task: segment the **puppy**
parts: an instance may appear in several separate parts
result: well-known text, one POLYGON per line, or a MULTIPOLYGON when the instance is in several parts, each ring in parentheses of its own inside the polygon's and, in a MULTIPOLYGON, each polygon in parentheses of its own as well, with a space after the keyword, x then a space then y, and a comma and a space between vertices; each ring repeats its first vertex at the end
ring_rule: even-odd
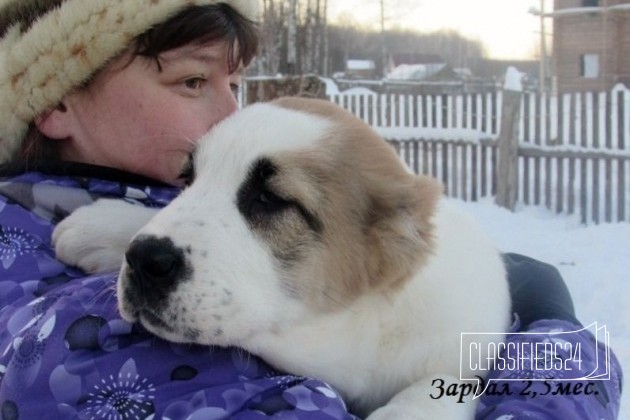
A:
MULTIPOLYGON (((488 237, 473 221, 443 200, 440 186, 431 178, 410 174, 386 142, 360 120, 327 101, 287 98, 250 106, 217 125, 201 141, 184 172, 190 186, 137 233, 129 245, 118 281, 118 298, 121 315, 130 322, 140 321, 147 329, 171 341, 242 347, 282 370, 326 380, 340 391, 355 413, 375 419, 474 418, 474 403, 459 404, 445 399, 435 400, 434 378, 456 383, 460 374, 460 333, 465 332, 499 332, 508 330, 510 305, 507 281, 501 258, 488 237)), ((152 211, 104 199, 91 208, 81 209, 61 224, 54 235, 61 256, 91 271, 111 268, 122 260, 120 231, 138 228, 152 216, 152 211), (108 251, 87 249, 77 231, 94 222, 94 212, 128 224, 117 231, 100 232, 112 246, 108 251), (72 258, 70 254, 84 248, 84 255, 72 258)))

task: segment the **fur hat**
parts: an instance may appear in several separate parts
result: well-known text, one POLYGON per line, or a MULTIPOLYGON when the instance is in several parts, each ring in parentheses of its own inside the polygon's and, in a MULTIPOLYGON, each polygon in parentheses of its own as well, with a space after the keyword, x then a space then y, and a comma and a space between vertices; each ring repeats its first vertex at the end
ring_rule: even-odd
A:
POLYGON ((227 3, 252 20, 257 19, 257 0, 0 0, 0 164, 8 162, 19 149, 30 123, 37 115, 60 102, 64 96, 87 79, 110 59, 128 47, 133 39, 154 25, 161 23, 187 6, 222 3, 227 3))

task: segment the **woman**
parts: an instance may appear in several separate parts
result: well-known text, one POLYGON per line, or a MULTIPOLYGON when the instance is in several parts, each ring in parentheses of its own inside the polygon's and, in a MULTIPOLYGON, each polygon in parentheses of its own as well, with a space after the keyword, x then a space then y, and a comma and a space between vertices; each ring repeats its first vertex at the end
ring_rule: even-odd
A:
POLYGON ((113 1, 78 0, 27 2, 16 0, 0 7, 0 159, 12 176, 0 188, 0 341, 2 346, 0 396, 0 412, 5 419, 131 418, 260 418, 280 414, 300 418, 351 418, 340 399, 327 385, 317 381, 277 373, 262 362, 240 350, 221 350, 168 343, 120 320, 116 308, 114 275, 89 277, 55 260, 49 238, 55 223, 75 208, 101 196, 120 197, 148 206, 163 206, 176 195, 182 158, 194 148, 194 140, 238 108, 234 93, 240 86, 241 69, 250 61, 257 47, 255 29, 246 16, 254 17, 253 1, 113 1))
MULTIPOLYGON (((254 1, 123 0, 54 0, 44 1, 4 0, 0 6, 0 160, 3 178, 0 184, 0 408, 3 418, 202 418, 262 418, 268 416, 292 418, 353 418, 335 392, 320 381, 276 373, 261 361, 237 349, 213 349, 167 343, 119 319, 114 296, 115 275, 89 276, 56 260, 49 240, 54 225, 77 207, 103 196, 118 197, 150 207, 164 207, 178 192, 181 159, 193 149, 195 139, 238 108, 233 92, 239 87, 241 69, 249 63, 256 49, 256 37, 251 21, 254 1)), ((564 329, 576 325, 568 294, 559 290, 560 303, 547 305, 544 296, 533 305, 528 294, 539 279, 550 280, 544 285, 564 285, 556 273, 536 272, 543 265, 517 256, 506 256, 514 280, 515 308, 524 324, 548 328, 563 324, 564 329)), ((498 418, 499 414, 523 413, 523 403, 535 418, 547 418, 549 401, 521 400, 505 396, 483 398, 479 418, 498 418)), ((608 402, 577 401, 578 410, 586 406, 601 417, 613 418, 618 408, 619 391, 611 381, 608 402)))

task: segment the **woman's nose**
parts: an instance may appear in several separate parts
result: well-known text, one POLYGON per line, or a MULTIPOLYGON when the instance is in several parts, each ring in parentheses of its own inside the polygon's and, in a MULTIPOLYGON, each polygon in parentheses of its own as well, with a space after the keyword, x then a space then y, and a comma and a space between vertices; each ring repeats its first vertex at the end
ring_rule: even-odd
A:
POLYGON ((239 106, 238 101, 234 93, 231 88, 226 89, 222 90, 220 99, 218 102, 217 110, 213 119, 213 121, 210 121, 210 126, 214 125, 236 112, 239 106))

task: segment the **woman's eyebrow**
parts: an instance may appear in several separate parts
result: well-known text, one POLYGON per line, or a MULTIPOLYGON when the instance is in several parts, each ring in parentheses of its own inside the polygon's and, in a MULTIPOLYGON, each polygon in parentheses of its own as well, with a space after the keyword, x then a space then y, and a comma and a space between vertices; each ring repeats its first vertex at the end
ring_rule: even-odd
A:
POLYGON ((169 51, 162 54, 162 58, 164 61, 174 63, 185 60, 190 61, 196 61, 209 64, 213 64, 224 59, 224 51, 212 51, 202 50, 198 48, 191 49, 185 48, 186 49, 175 51, 169 51))
POLYGON ((187 58, 198 61, 211 64, 222 60, 221 54, 217 53, 199 52, 195 52, 186 56, 181 58, 187 58))

